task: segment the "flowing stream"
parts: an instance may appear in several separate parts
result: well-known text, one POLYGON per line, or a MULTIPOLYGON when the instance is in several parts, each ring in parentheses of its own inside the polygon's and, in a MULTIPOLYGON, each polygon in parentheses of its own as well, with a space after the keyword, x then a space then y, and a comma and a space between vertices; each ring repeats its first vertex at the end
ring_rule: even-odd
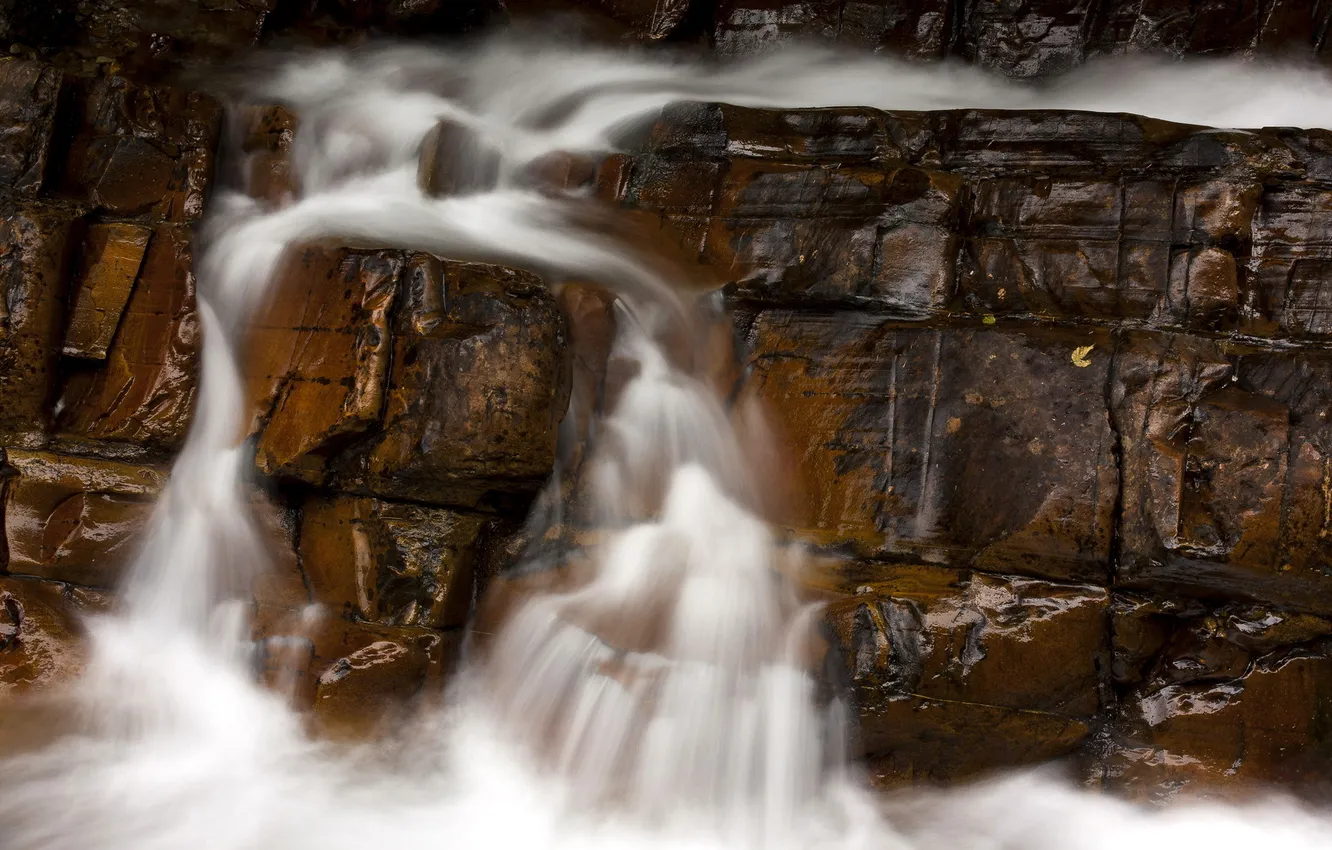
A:
MULTIPOLYGON (((769 528, 753 452, 761 422, 741 434, 699 357, 681 357, 662 342, 672 328, 696 337, 701 310, 677 269, 587 220, 588 199, 526 188, 522 167, 551 151, 607 153, 621 133, 682 99, 770 107, 859 106, 906 109, 1041 107, 1130 112, 1212 126, 1332 125, 1332 82, 1314 72, 1233 64, 1162 65, 1124 62, 1095 66, 1038 89, 1006 83, 965 68, 924 66, 796 51, 719 69, 655 54, 629 55, 502 40, 465 50, 403 48, 294 55, 247 82, 246 100, 288 103, 302 117, 293 155, 301 196, 274 206, 230 192, 214 196, 197 273, 205 347, 196 419, 124 590, 124 610, 92 623, 93 658, 72 694, 80 731, 0 764, 0 848, 7 850, 362 850, 366 848, 974 848, 1229 847, 1332 848, 1332 821, 1289 802, 1146 810, 1027 773, 948 793, 918 794, 882 806, 844 761, 840 705, 819 697, 808 663, 810 634, 818 613, 778 567, 797 554, 769 528), (601 531, 579 583, 521 599, 459 678, 446 705, 402 730, 405 744, 358 751, 312 740, 282 697, 254 683, 246 623, 248 587, 269 556, 251 514, 250 450, 240 438, 250 417, 236 357, 287 248, 321 239, 356 247, 409 249, 533 269, 552 285, 589 280, 620 294, 617 356, 636 363, 636 374, 599 430, 578 520, 601 531), (417 187, 421 142, 442 117, 466 127, 500 158, 497 184, 465 195, 435 199, 417 187)), ((447 167, 464 176, 481 163, 461 158, 447 167)))

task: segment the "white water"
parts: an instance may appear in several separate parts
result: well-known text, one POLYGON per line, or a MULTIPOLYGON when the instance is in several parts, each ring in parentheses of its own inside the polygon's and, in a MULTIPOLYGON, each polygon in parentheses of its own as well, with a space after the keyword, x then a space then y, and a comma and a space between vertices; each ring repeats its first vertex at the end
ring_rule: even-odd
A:
POLYGON ((127 586, 124 614, 94 623, 94 659, 71 697, 82 712, 84 732, 0 765, 0 847, 11 850, 339 850, 368 847, 523 848, 1106 848, 1174 846, 1332 848, 1332 822, 1287 803, 1145 811, 1028 774, 957 792, 914 797, 888 817, 839 760, 837 707, 816 704, 801 649, 814 613, 774 573, 783 553, 755 508, 763 494, 721 403, 704 379, 671 363, 651 331, 686 314, 663 265, 578 222, 577 207, 512 185, 465 197, 430 199, 415 187, 419 143, 441 115, 466 123, 503 152, 502 179, 550 150, 604 151, 617 130, 681 98, 770 106, 864 105, 903 109, 1042 106, 1132 112, 1219 126, 1332 124, 1332 83, 1313 73, 1232 65, 1102 66, 1040 91, 1014 86, 968 71, 796 53, 720 70, 647 58, 499 43, 456 55, 414 50, 298 57, 252 87, 252 97, 290 102, 304 119, 295 154, 303 196, 277 210, 238 196, 215 197, 199 277, 206 348, 197 419, 127 586), (356 246, 407 248, 535 268, 552 282, 591 279, 619 291, 628 320, 617 346, 641 368, 610 418, 590 476, 592 518, 613 531, 592 551, 589 582, 523 603, 443 708, 404 732, 407 745, 374 753, 340 751, 308 739, 281 698, 257 688, 245 663, 243 599, 266 554, 249 517, 248 457, 236 441, 248 416, 233 354, 287 246, 326 237, 356 246))

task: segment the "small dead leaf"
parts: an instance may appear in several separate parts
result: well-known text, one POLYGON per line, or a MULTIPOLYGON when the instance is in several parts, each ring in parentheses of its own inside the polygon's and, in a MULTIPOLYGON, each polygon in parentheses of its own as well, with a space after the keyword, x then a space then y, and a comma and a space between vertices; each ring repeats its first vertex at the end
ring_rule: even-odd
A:
POLYGON ((996 319, 994 315, 989 314, 984 315, 982 320, 984 325, 993 325, 996 323, 996 319))
POLYGON ((1072 362, 1076 367, 1083 368, 1090 366, 1092 362, 1086 357, 1093 349, 1095 345, 1077 346, 1073 351, 1071 357, 1072 362))

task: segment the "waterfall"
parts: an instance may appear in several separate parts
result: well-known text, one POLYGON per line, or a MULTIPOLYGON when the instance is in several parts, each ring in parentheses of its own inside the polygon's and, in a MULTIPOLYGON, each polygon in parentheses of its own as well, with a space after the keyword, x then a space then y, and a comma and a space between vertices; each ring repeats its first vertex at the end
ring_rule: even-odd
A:
POLYGON ((798 588, 800 549, 773 531, 752 453, 762 423, 745 432, 707 372, 700 316, 720 308, 693 295, 680 270, 620 236, 591 198, 525 186, 523 167, 551 152, 602 154, 664 106, 686 99, 778 108, 848 105, 901 109, 1042 107, 1131 112, 1214 126, 1332 125, 1332 84, 1300 70, 1235 65, 1097 65, 1043 88, 1018 87, 969 69, 795 51, 720 69, 651 54, 629 55, 501 40, 466 50, 389 49, 292 55, 247 82, 246 99, 289 103, 303 118, 293 157, 302 194, 283 206, 226 193, 214 198, 198 272, 204 343, 200 396, 193 425, 124 589, 124 611, 92 623, 93 659, 71 698, 83 731, 0 763, 0 846, 8 850, 349 850, 362 847, 699 848, 1101 848, 1205 842, 1209 847, 1332 848, 1332 823, 1289 802, 1148 811, 1080 792, 1041 775, 1022 775, 955 792, 912 796, 886 807, 862 787, 842 756, 841 707, 818 697, 808 655, 818 609, 798 588), (250 514, 252 461, 242 437, 249 412, 236 355, 290 247, 325 240, 352 247, 404 249, 534 270, 553 286, 584 280, 619 294, 618 353, 636 372, 599 428, 576 521, 597 533, 577 572, 555 589, 518 596, 474 655, 447 705, 408 729, 410 747, 389 753, 340 748, 309 738, 282 699, 253 683, 242 599, 269 557, 250 514), (460 125, 500 160, 494 185, 484 184, 480 157, 445 164, 482 187, 467 194, 433 198, 418 185, 421 142, 441 119, 460 125), (682 356, 663 341, 672 333, 689 341, 682 356))

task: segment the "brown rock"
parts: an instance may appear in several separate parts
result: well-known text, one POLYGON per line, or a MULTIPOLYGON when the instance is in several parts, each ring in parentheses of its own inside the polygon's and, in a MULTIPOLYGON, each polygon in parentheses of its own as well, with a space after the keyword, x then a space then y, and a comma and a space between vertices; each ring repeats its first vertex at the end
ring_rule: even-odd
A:
POLYGON ((347 475, 358 477, 371 492, 390 497, 461 506, 492 505, 534 493, 551 473, 558 427, 569 398, 565 324, 551 293, 532 275, 493 265, 446 263, 436 272, 433 262, 425 262, 412 280, 399 308, 383 428, 366 453, 347 465, 347 475))
POLYGON ((35 60, 6 58, 0 61, 0 114, 4 115, 4 127, 0 137, 0 185, 20 195, 33 196, 42 188, 53 135, 55 114, 63 75, 60 71, 35 60))
POLYGON ((315 600, 345 614, 378 624, 438 628, 465 626, 472 606, 478 538, 486 520, 481 517, 447 510, 357 497, 334 497, 308 502, 304 507, 300 538, 301 557, 315 600))
POLYGON ((253 106, 245 109, 241 119, 244 127, 241 147, 247 161, 247 195, 278 205, 286 203, 294 198, 299 189, 291 160, 291 150, 299 122, 296 115, 283 106, 253 106))
POLYGON ((397 294, 401 256, 391 252, 365 253, 339 249, 305 248, 291 253, 281 271, 269 308, 251 330, 245 366, 261 423, 255 461, 264 474, 288 476, 316 483, 324 480, 326 460, 377 423, 381 414, 391 346, 387 319, 397 294))
POLYGON ((81 615, 109 608, 109 598, 96 591, 32 579, 0 577, 0 701, 13 696, 68 683, 78 676, 85 661, 81 615))
POLYGON ((190 233, 185 226, 161 225, 154 229, 128 302, 102 364, 85 364, 71 369, 59 401, 56 427, 62 438, 73 441, 116 441, 136 450, 167 452, 179 446, 185 437, 195 398, 200 339, 196 309, 190 233))
POLYGON ((1173 588, 1213 597, 1269 601, 1316 613, 1332 611, 1325 602, 1328 580, 1321 567, 1329 557, 1328 469, 1325 394, 1317 379, 1331 367, 1321 356, 1250 355, 1231 361, 1214 342, 1182 337, 1130 336, 1119 352, 1112 381, 1113 411, 1122 444, 1124 485, 1119 582, 1129 588, 1173 588))
POLYGON ((67 244, 71 223, 67 214, 38 207, 0 207, 0 392, 6 400, 0 412, 0 439, 10 445, 37 445, 44 441, 49 418, 48 403, 54 389, 55 371, 63 333, 67 244))
POLYGON ((759 314, 750 333, 752 374, 743 391, 769 404, 788 457, 797 458, 797 477, 807 507, 795 530, 804 537, 869 556, 908 554, 947 564, 1065 579, 1105 579, 1117 483, 1113 439, 1103 397, 1112 346, 1100 332, 916 330, 865 314, 794 313, 774 310, 759 314))
POLYGON ((120 77, 104 77, 81 84, 75 93, 75 133, 65 174, 65 190, 113 214, 126 215, 149 213, 153 218, 192 222, 202 217, 204 195, 213 172, 212 151, 217 138, 221 117, 220 105, 209 96, 175 89, 139 87, 120 77))
POLYGON ((152 510, 152 500, 166 479, 162 470, 107 460, 64 456, 41 452, 10 450, 7 463, 17 472, 5 487, 5 535, 8 546, 7 572, 103 588, 115 587, 122 571, 137 550, 140 532, 152 510))
POLYGON ((90 226, 84 248, 84 267, 72 300, 73 304, 64 346, 64 354, 104 360, 138 275, 152 231, 148 227, 124 223, 111 223, 90 226))
POLYGON ((849 674, 859 714, 860 745, 881 782, 954 780, 985 770, 1046 759, 1072 752, 1087 735, 1100 706, 1099 676, 1109 652, 1106 637, 1109 596, 1102 588, 967 573, 924 566, 859 564, 849 566, 845 581, 856 593, 830 604, 828 616, 837 646, 849 674))
POLYGON ((422 142, 422 153, 418 170, 418 182, 426 193, 435 196, 466 195, 493 188, 498 180, 501 154, 478 130, 445 118, 436 125, 422 142))

